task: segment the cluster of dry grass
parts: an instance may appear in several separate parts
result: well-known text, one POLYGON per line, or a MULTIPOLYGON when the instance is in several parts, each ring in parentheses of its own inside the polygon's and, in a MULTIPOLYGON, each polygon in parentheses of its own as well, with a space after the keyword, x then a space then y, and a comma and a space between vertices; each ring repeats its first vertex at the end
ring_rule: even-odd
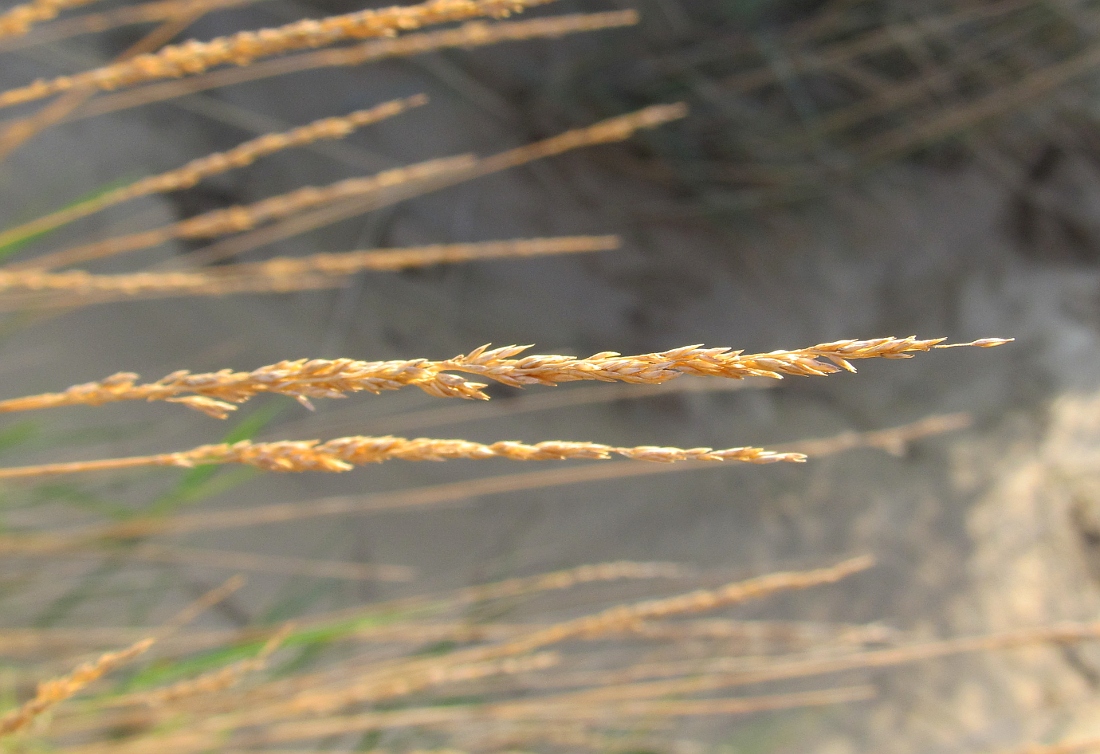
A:
MULTIPOLYGON (((19 656, 42 681, 36 692, 7 700, 10 709, 0 720, 0 746, 6 751, 56 750, 70 753, 347 750, 384 743, 397 749, 497 751, 519 748, 602 751, 660 744, 668 720, 857 702, 876 695, 869 682, 818 685, 813 679, 968 653, 1095 640, 1100 625, 1070 624, 930 642, 915 642, 879 626, 692 617, 787 591, 827 587, 870 569, 871 559, 859 556, 829 567, 714 583, 717 575, 662 563, 604 563, 434 595, 378 603, 281 624, 210 633, 183 627, 242 584, 234 578, 164 625, 63 632, 47 629, 0 630, 0 655, 19 656), (460 621, 461 610, 475 604, 630 581, 647 584, 661 597, 612 604, 578 616, 540 624, 460 621), (767 694, 726 694, 763 681, 786 681, 791 688, 767 694), (613 667, 590 647, 615 641, 613 667), (746 647, 742 655, 720 656, 734 639, 746 647), (284 660, 308 650, 311 663, 284 660), (92 684, 126 674, 117 685, 92 684)), ((212 211, 165 226, 41 253, 0 268, 0 305, 7 311, 67 310, 124 299, 282 292, 340 285, 355 273, 480 260, 615 250, 614 236, 585 236, 339 252, 210 267, 201 266, 428 192, 576 149, 617 142, 687 115, 683 105, 656 105, 488 157, 458 155, 212 211), (180 259, 181 269, 106 274, 58 268, 132 253, 178 239, 210 242, 180 259)), ((955 415, 882 431, 808 441, 777 449, 622 447, 586 441, 496 442, 355 435, 327 441, 236 441, 147 456, 0 468, 0 479, 139 468, 239 464, 281 472, 338 471, 385 460, 509 459, 526 461, 627 458, 622 462, 513 475, 386 493, 360 500, 335 499, 225 511, 155 511, 88 526, 4 532, 0 558, 119 558, 350 580, 411 578, 404 567, 191 549, 173 545, 171 535, 439 503, 470 497, 665 471, 671 461, 688 470, 714 462, 800 461, 864 446, 894 451, 920 437, 959 428, 966 420, 955 415)), ((0 92, 0 108, 62 95, 36 114, 8 123, 0 144, 8 152, 51 125, 220 86, 314 68, 359 65, 390 57, 595 31, 637 23, 632 11, 499 20, 550 0, 444 0, 302 21, 208 41, 165 44, 201 15, 238 4, 241 0, 164 0, 51 22, 59 13, 90 0, 35 0, 0 15, 0 47, 138 23, 160 24, 144 40, 109 65, 0 92), (456 22, 462 26, 425 32, 425 27, 456 22)), ((1 401, 0 413, 135 401, 169 401, 221 418, 260 393, 290 396, 301 402, 416 387, 433 397, 487 399, 485 380, 515 387, 585 381, 625 383, 642 391, 687 376, 721 379, 821 377, 853 369, 855 359, 906 359, 915 353, 962 346, 993 347, 1008 341, 993 338, 964 343, 889 337, 754 354, 696 345, 650 354, 524 355, 524 346, 483 347, 447 360, 289 360, 246 372, 174 373, 147 384, 129 372, 63 390, 1 401)), ((0 245, 16 245, 132 199, 178 190, 284 150, 339 138, 427 103, 418 95, 259 137, 0 232, 0 245)), ((1053 751, 1078 751, 1088 744, 1071 743, 1053 751)))

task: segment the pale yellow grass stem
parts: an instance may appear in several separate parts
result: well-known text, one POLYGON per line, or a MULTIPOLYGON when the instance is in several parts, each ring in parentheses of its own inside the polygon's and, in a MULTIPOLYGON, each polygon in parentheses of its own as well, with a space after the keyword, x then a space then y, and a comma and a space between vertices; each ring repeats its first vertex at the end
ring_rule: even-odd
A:
POLYGON ((875 696, 875 688, 866 685, 825 690, 727 699, 699 700, 676 700, 611 704, 598 707, 579 705, 549 704, 538 700, 452 707, 433 707, 370 713, 312 721, 276 723, 263 732, 246 739, 249 743, 276 743, 333 736, 369 730, 419 726, 437 726, 457 723, 478 724, 509 721, 538 720, 553 723, 576 720, 609 722, 624 717, 668 717, 710 715, 735 715, 766 711, 838 704, 868 700, 875 696))
POLYGON ((322 187, 306 187, 244 206, 235 206, 205 213, 159 228, 83 245, 43 255, 23 263, 9 265, 5 270, 46 269, 107 257, 154 246, 175 239, 211 238, 241 231, 318 206, 352 197, 361 198, 390 191, 404 183, 423 181, 441 174, 468 168, 476 162, 470 154, 434 160, 381 172, 373 176, 347 179, 322 187))
MULTIPOLYGON (((80 87, 70 90, 32 116, 7 123, 0 135, 0 160, 4 159, 16 149, 38 133, 63 120, 97 93, 94 88, 80 87)), ((190 6, 180 9, 178 14, 167 19, 116 57, 113 64, 118 65, 153 52, 182 32, 206 12, 201 6, 190 6)))
POLYGON ((153 383, 138 384, 136 373, 119 373, 102 381, 73 386, 63 391, 0 401, 0 413, 78 405, 98 405, 125 400, 176 401, 218 417, 260 393, 276 393, 301 399, 342 397, 346 393, 365 391, 376 394, 413 385, 433 396, 488 400, 483 383, 469 381, 453 372, 472 374, 514 387, 557 384, 582 380, 656 385, 686 375, 739 379, 751 377, 820 376, 855 370, 849 361, 874 358, 909 358, 912 353, 953 347, 994 347, 1010 341, 987 338, 969 343, 947 344, 941 339, 921 340, 912 336, 902 339, 890 337, 868 340, 843 340, 799 349, 750 354, 723 348, 688 346, 668 351, 630 356, 605 351, 586 358, 558 355, 533 355, 517 358, 528 346, 483 347, 441 362, 423 359, 368 362, 347 359, 286 361, 247 372, 223 371, 199 374, 179 370, 153 383))
POLYGON ((142 704, 158 707, 190 697, 215 693, 234 687, 248 674, 256 673, 266 669, 269 659, 291 633, 294 628, 293 624, 287 624, 268 640, 255 657, 237 662, 215 671, 162 688, 123 696, 109 701, 108 706, 119 706, 142 704))
POLYGON ((344 48, 312 52, 255 63, 247 67, 217 70, 182 80, 150 85, 97 98, 84 106, 71 119, 91 117, 161 101, 171 100, 188 94, 261 79, 321 68, 354 66, 391 58, 418 55, 446 48, 472 48, 505 42, 558 37, 566 35, 634 25, 640 20, 635 10, 588 14, 571 14, 531 20, 488 23, 481 21, 469 22, 455 29, 411 34, 391 39, 375 40, 344 48))
POLYGON ((440 174, 424 181, 408 185, 390 195, 367 199, 354 198, 330 203, 317 209, 288 218, 269 227, 256 229, 213 245, 188 256, 204 263, 221 260, 374 210, 417 196, 580 148, 625 140, 641 129, 654 128, 687 115, 686 105, 680 104, 655 105, 636 112, 606 120, 588 127, 572 130, 541 141, 478 160, 468 168, 440 174))
POLYGON ((447 674, 447 670, 525 655, 565 641, 617 632, 643 621, 721 608, 768 596, 777 592, 810 588, 835 583, 870 567, 874 560, 866 556, 851 559, 830 567, 798 572, 780 572, 728 584, 715 589, 703 589, 670 597, 617 606, 589 615, 533 630, 500 644, 461 650, 442 657, 414 659, 360 674, 352 687, 333 691, 307 689, 269 707, 244 714, 236 721, 242 725, 273 724, 291 715, 332 713, 349 705, 365 701, 374 701, 457 680, 447 674))
POLYGON ((247 65, 255 60, 289 52, 332 45, 349 40, 391 36, 399 32, 416 30, 425 26, 488 16, 503 17, 553 0, 430 0, 419 5, 394 7, 298 21, 281 27, 242 32, 204 42, 193 40, 139 56, 132 60, 110 65, 73 75, 39 80, 27 86, 0 93, 0 107, 32 101, 74 89, 112 90, 158 80, 198 74, 212 67, 228 64, 247 65))
MULTIPOLYGON (((717 465, 708 463, 656 464, 637 464, 631 460, 601 464, 502 475, 367 495, 344 495, 299 502, 272 504, 245 509, 183 514, 167 518, 140 518, 125 523, 91 527, 62 534, 9 536, 0 538, 0 554, 48 553, 118 539, 129 539, 160 534, 179 534, 285 523, 323 516, 357 515, 435 506, 453 505, 472 498, 576 484, 589 483, 660 474, 715 469, 717 465)), ((874 445, 852 444, 850 432, 837 435, 837 444, 830 447, 827 438, 811 441, 819 457, 860 447, 875 447, 886 438, 888 447, 899 441, 907 442, 959 428, 961 414, 931 417, 891 429, 869 433, 875 440, 874 445)), ((792 442, 783 448, 798 451, 803 444, 792 442)))
POLYGON ((427 99, 423 94, 407 98, 390 101, 369 109, 357 111, 345 116, 321 119, 286 132, 265 134, 225 151, 196 159, 179 168, 142 179, 0 233, 0 246, 5 246, 93 214, 115 205, 141 197, 188 188, 212 176, 250 165, 257 160, 277 152, 310 144, 320 140, 333 140, 346 137, 357 129, 400 114, 411 108, 427 104, 427 99))
POLYGON ((186 451, 147 456, 5 468, 0 469, 0 480, 146 467, 170 466, 188 468, 201 465, 244 464, 271 471, 288 472, 343 472, 360 465, 398 459, 409 461, 481 460, 491 458, 526 461, 580 459, 605 460, 616 454, 635 460, 662 463, 689 461, 725 462, 734 461, 757 464, 804 461, 806 456, 796 453, 777 453, 754 447, 741 447, 718 450, 706 447, 685 449, 653 446, 618 447, 588 442, 546 441, 531 445, 509 440, 488 444, 467 441, 424 438, 408 439, 389 436, 375 437, 354 436, 335 439, 323 443, 317 440, 258 443, 243 441, 237 443, 202 446, 186 451))
POLYGON ((686 108, 680 104, 654 106, 563 133, 545 140, 481 159, 466 155, 430 161, 381 173, 373 177, 348 179, 323 187, 307 187, 246 205, 212 211, 163 227, 49 253, 21 263, 7 266, 6 270, 47 269, 116 255, 151 247, 173 239, 214 238, 248 230, 286 218, 291 220, 261 231, 255 231, 188 255, 185 259, 194 264, 203 264, 224 259, 263 244, 289 237, 337 220, 396 203, 420 194, 579 148, 625 140, 639 130, 653 128, 686 115, 686 108), (305 211, 320 207, 312 214, 305 211))
POLYGON ((15 6, 0 15, 0 38, 25 34, 34 24, 53 19, 64 10, 90 4, 98 0, 33 0, 29 2, 15 6))
POLYGON ((25 35, 0 40, 0 53, 42 44, 53 43, 83 34, 100 33, 124 26, 165 21, 197 11, 208 13, 249 4, 258 0, 157 0, 122 7, 98 13, 88 13, 46 24, 25 35))
POLYGON ((0 736, 12 733, 25 728, 36 718, 57 704, 75 695, 88 685, 109 672, 146 652, 154 643, 154 638, 145 638, 120 651, 103 654, 95 660, 81 665, 67 675, 41 683, 34 698, 0 718, 0 736))
POLYGON ((997 754, 1091 754, 1095 752, 1100 752, 1100 737, 1067 741, 1051 744, 1032 744, 1020 748, 1002 751, 997 754))
POLYGON ((604 251, 620 248, 620 239, 614 236, 580 236, 574 237, 540 238, 463 244, 444 244, 419 247, 314 254, 303 257, 279 257, 261 262, 219 266, 202 271, 152 272, 100 275, 79 271, 51 273, 32 269, 16 270, 0 269, 0 293, 16 294, 0 300, 0 308, 57 307, 63 308, 113 301, 169 296, 213 296, 244 292, 283 292, 340 284, 349 276, 362 271, 390 271, 427 266, 489 260, 604 251))

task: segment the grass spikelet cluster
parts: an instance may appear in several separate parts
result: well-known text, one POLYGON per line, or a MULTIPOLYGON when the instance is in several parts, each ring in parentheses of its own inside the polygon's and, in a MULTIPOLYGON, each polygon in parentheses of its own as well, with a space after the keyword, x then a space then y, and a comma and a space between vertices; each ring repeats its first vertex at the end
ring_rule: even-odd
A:
POLYGON ((113 670, 143 654, 151 648, 155 640, 151 638, 145 638, 123 650, 105 653, 94 660, 81 665, 65 676, 42 682, 39 686, 34 698, 0 718, 0 736, 16 732, 28 726, 38 717, 57 704, 77 694, 87 686, 113 670))
POLYGON ((97 275, 82 270, 56 273, 44 272, 35 269, 0 271, 0 293, 9 294, 0 299, 0 308, 47 307, 69 307, 127 299, 170 296, 217 296, 246 292, 285 292, 340 285, 351 275, 364 271, 392 271, 436 265, 488 260, 606 251, 619 248, 620 240, 613 236, 582 236, 461 244, 444 244, 413 248, 320 253, 303 257, 276 257, 263 262, 225 265, 203 271, 149 272, 97 275), (11 294, 36 294, 19 298, 11 294))
POLYGON ((28 102, 75 89, 113 90, 147 82, 196 74, 216 66, 228 64, 246 65, 257 59, 299 50, 333 45, 343 41, 388 36, 434 24, 440 24, 477 17, 501 17, 553 0, 430 0, 424 4, 363 11, 316 20, 303 20, 277 28, 246 32, 205 42, 194 41, 165 47, 156 52, 72 76, 37 81, 27 86, 0 93, 0 108, 28 102))
POLYGON ((222 371, 200 375, 180 370, 152 383, 137 384, 138 375, 121 372, 102 381, 73 386, 63 392, 0 401, 0 413, 79 405, 95 405, 130 400, 179 402, 222 419, 237 405, 261 393, 274 393, 302 399, 343 397, 347 393, 367 391, 374 394, 414 386, 435 397, 488 400, 484 383, 470 381, 454 373, 466 373, 514 387, 557 384, 578 381, 623 382, 633 384, 660 384, 684 375, 743 380, 750 377, 821 376, 855 370, 849 361, 876 358, 908 358, 915 352, 964 346, 988 348, 1004 344, 1006 339, 989 339, 959 344, 944 344, 943 339, 923 340, 912 337, 848 340, 821 344, 801 349, 754 354, 722 348, 690 346, 662 352, 629 356, 606 351, 586 358, 556 355, 533 355, 517 358, 528 346, 510 346, 493 349, 485 346, 447 360, 433 361, 423 359, 376 362, 322 359, 287 361, 245 372, 222 371))
POLYGON ((318 141, 344 138, 357 129, 400 114, 411 108, 427 104, 427 98, 421 94, 412 97, 386 102, 371 108, 357 111, 345 116, 325 118, 283 133, 269 133, 245 142, 230 150, 198 158, 179 168, 140 180, 25 224, 0 233, 0 246, 6 246, 130 200, 158 193, 166 193, 191 187, 203 180, 230 170, 248 166, 260 158, 288 149, 307 145, 318 141))
POLYGON ((35 24, 53 19, 63 11, 69 9, 90 4, 98 0, 34 0, 30 2, 17 5, 0 14, 0 38, 23 35, 35 24))
POLYGON ((257 443, 242 441, 237 443, 201 446, 192 450, 149 456, 0 469, 0 479, 5 479, 158 466, 192 467, 205 465, 244 464, 270 471, 291 472, 321 471, 328 472, 350 471, 355 466, 392 460, 417 461, 477 460, 498 458, 516 461, 538 461, 575 459, 606 460, 614 454, 633 460, 661 463, 692 461, 722 462, 735 461, 757 464, 805 461, 803 454, 766 451, 760 448, 742 447, 725 449, 697 448, 686 449, 652 446, 618 447, 588 442, 546 441, 531 445, 513 441, 485 444, 462 440, 360 436, 340 438, 323 442, 318 440, 257 443))

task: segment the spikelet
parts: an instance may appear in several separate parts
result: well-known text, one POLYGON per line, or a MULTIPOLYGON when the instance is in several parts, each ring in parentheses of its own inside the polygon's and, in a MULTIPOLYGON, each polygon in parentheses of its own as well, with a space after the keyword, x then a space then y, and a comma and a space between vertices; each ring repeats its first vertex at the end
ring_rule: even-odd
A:
POLYGON ((805 455, 791 452, 777 453, 754 447, 741 447, 718 450, 707 447, 685 449, 654 446, 620 447, 588 442, 546 441, 531 445, 513 441, 502 441, 490 444, 461 440, 424 438, 410 439, 389 436, 375 437, 352 436, 323 442, 316 440, 255 443, 250 441, 202 446, 189 450, 156 455, 21 467, 0 468, 0 479, 5 479, 147 467, 168 466, 188 468, 203 465, 244 464, 270 471, 287 472, 344 472, 361 465, 392 460, 419 461, 478 460, 497 458, 518 461, 566 460, 571 459, 606 460, 617 454, 633 460, 661 463, 692 461, 721 462, 735 461, 756 464, 805 461, 805 455))
POLYGON ((204 42, 194 40, 165 47, 156 52, 70 76, 39 80, 27 86, 0 93, 0 107, 32 101, 74 89, 112 90, 152 81, 198 74, 214 66, 229 64, 246 65, 257 59, 304 49, 328 46, 351 40, 390 36, 428 26, 479 17, 503 17, 553 0, 430 0, 419 5, 394 7, 298 21, 281 27, 242 32, 204 42))
POLYGON ((219 692, 236 686, 246 675, 263 671, 266 667, 270 658, 292 632, 293 624, 287 624, 267 641, 255 657, 235 663, 210 673, 163 688, 144 693, 133 694, 115 701, 115 705, 130 704, 145 704, 151 706, 163 706, 172 702, 188 697, 219 692))
POLYGON ((104 654, 93 661, 81 665, 67 675, 41 683, 34 698, 0 718, 0 736, 12 733, 24 728, 36 718, 55 705, 73 696, 100 677, 146 652, 155 643, 153 638, 145 638, 125 649, 104 654))
POLYGON ((71 298, 75 295, 97 302, 154 295, 219 295, 242 292, 281 292, 301 289, 316 284, 338 284, 341 278, 364 270, 391 271, 440 264, 448 264, 491 259, 524 258, 535 256, 603 251, 619 248, 620 240, 614 236, 579 236, 462 244, 446 244, 418 247, 316 254, 303 257, 279 257, 262 262, 221 266, 203 272, 147 272, 111 275, 97 275, 82 271, 53 273, 34 270, 0 270, 0 292, 67 293, 65 297, 56 299, 58 305, 69 307, 86 300, 71 298))
POLYGON ((381 172, 373 176, 347 179, 322 187, 309 186, 243 206, 235 206, 211 211, 159 228, 62 250, 41 256, 24 263, 8 266, 8 270, 31 269, 47 269, 106 257, 150 247, 175 239, 203 239, 243 231, 315 207, 342 200, 357 199, 391 190, 403 184, 425 180, 447 173, 470 168, 476 162, 471 155, 432 160, 381 172))
POLYGON ((640 18, 635 10, 563 15, 531 20, 488 23, 480 21, 469 22, 456 29, 411 34, 390 39, 374 40, 349 47, 311 52, 255 63, 247 67, 222 69, 183 80, 148 85, 134 90, 102 96, 85 105, 75 117, 91 117, 225 86, 319 68, 354 66, 390 58, 417 55, 448 48, 474 48, 503 42, 558 37, 565 35, 635 25, 640 18))
POLYGON ((205 14, 246 4, 254 0, 156 0, 116 8, 102 12, 83 14, 46 25, 24 36, 1 39, 0 50, 5 52, 41 44, 56 42, 83 34, 100 33, 123 26, 148 23, 159 23, 195 13, 205 14))
POLYGON ((753 354, 722 348, 688 346, 663 352, 630 356, 605 351, 586 358, 555 355, 535 355, 514 359, 528 347, 479 348, 468 354, 441 361, 423 359, 368 362, 345 359, 284 361, 248 372, 223 371, 199 374, 179 370, 153 383, 139 384, 136 373, 119 373, 102 381, 73 386, 63 392, 0 401, 0 413, 77 405, 97 405, 124 400, 171 401, 185 404, 219 418, 259 393, 276 393, 302 399, 343 397, 346 393, 364 391, 375 393, 415 386, 433 396, 488 400, 484 384, 470 381, 452 372, 467 373, 512 386, 547 385, 584 380, 646 384, 664 383, 685 374, 741 380, 748 377, 825 376, 842 370, 855 371, 850 360, 877 358, 908 358, 912 353, 959 346, 994 347, 1010 341, 999 339, 984 339, 969 343, 945 344, 942 339, 920 340, 912 336, 903 339, 845 340, 795 350, 753 354))
POLYGON ((286 132, 265 134, 224 152, 216 153, 194 160, 179 168, 140 180, 107 192, 93 199, 79 203, 0 233, 0 246, 4 246, 95 213, 112 206, 144 196, 189 188, 209 177, 250 165, 260 158, 288 149, 303 146, 317 141, 343 138, 360 128, 400 114, 411 108, 427 104, 427 99, 423 94, 407 98, 390 101, 369 109, 357 111, 345 116, 321 119, 286 132))
POLYGON ((32 25, 55 18, 63 10, 87 5, 98 0, 33 0, 30 2, 15 6, 0 15, 0 38, 20 35, 26 33, 32 25))
MULTIPOLYGON (((5 270, 43 270, 116 255, 155 246, 173 239, 214 238, 244 231, 317 208, 322 212, 338 211, 322 223, 308 223, 286 233, 276 226, 277 235, 262 239, 266 243, 408 198, 412 195, 440 188, 580 148, 624 140, 640 129, 653 128, 686 115, 686 108, 681 104, 653 106, 602 121, 587 127, 571 130, 538 142, 480 159, 465 155, 429 161, 380 173, 372 177, 347 179, 322 187, 307 187, 250 204, 212 211, 163 227, 45 254, 25 262, 6 266, 5 270), (370 207, 365 203, 371 196, 377 199, 370 207), (352 206, 347 212, 343 208, 349 201, 352 206)), ((193 258, 205 262, 217 261, 262 244, 249 241, 244 245, 239 244, 246 236, 229 249, 208 249, 194 254, 193 258)))

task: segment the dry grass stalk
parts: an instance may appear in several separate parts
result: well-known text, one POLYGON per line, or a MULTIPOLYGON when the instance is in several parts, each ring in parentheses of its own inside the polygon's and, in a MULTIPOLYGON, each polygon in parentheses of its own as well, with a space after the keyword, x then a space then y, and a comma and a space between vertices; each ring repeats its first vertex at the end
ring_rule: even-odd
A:
POLYGON ((531 445, 509 440, 486 444, 469 441, 425 438, 409 439, 389 436, 375 437, 354 436, 334 439, 323 443, 319 440, 254 443, 250 441, 202 446, 186 451, 147 456, 8 468, 0 469, 0 479, 10 479, 146 467, 169 466, 188 468, 201 465, 244 464, 270 471, 289 472, 343 472, 364 464, 394 460, 417 461, 478 460, 497 458, 519 461, 563 460, 572 459, 605 460, 616 454, 635 460, 662 463, 689 461, 724 462, 734 461, 757 464, 804 461, 806 456, 796 453, 776 453, 756 447, 741 447, 718 450, 706 447, 685 449, 653 446, 618 447, 588 442, 546 441, 531 445))
POLYGON ((386 102, 375 107, 354 112, 346 116, 326 118, 282 133, 269 133, 243 143, 225 152, 215 153, 192 161, 182 167, 143 179, 100 195, 93 199, 79 203, 0 233, 0 246, 4 246, 93 214, 109 207, 144 196, 189 188, 210 177, 249 165, 261 158, 284 150, 302 146, 318 141, 344 138, 357 129, 400 114, 409 109, 427 104, 426 95, 417 96, 386 102))
POLYGON ((177 683, 167 687, 146 692, 126 695, 110 701, 110 706, 121 706, 137 704, 144 704, 153 707, 159 707, 189 697, 220 692, 234 687, 247 675, 265 670, 270 658, 292 632, 294 624, 287 624, 267 640, 255 657, 237 662, 219 670, 177 683))
POLYGON ((15 6, 0 15, 0 38, 25 34, 34 24, 53 19, 63 10, 85 6, 98 0, 32 0, 30 2, 15 6))
POLYGON ((41 306, 71 307, 75 305, 158 296, 209 296, 243 292, 282 292, 339 284, 348 276, 363 271, 390 271, 442 264, 462 263, 482 260, 516 258, 613 250, 620 247, 620 238, 613 236, 577 236, 460 244, 444 244, 419 247, 315 254, 303 257, 279 257, 261 262, 222 266, 203 271, 145 272, 109 275, 98 275, 82 271, 52 273, 33 269, 7 271, 0 268, 0 292, 32 292, 48 294, 44 297, 22 296, 0 300, 0 304, 14 304, 20 307, 41 306))
POLYGON ((255 63, 247 67, 217 70, 182 80, 150 85, 97 98, 82 108, 73 118, 92 117, 226 86, 320 68, 355 66, 390 58, 417 55, 448 48, 472 48, 505 42, 558 37, 566 35, 636 25, 640 17, 635 10, 589 14, 571 14, 531 20, 487 23, 481 21, 469 22, 456 29, 411 34, 391 39, 375 40, 350 47, 306 53, 255 63))
POLYGON ((539 630, 497 646, 471 651, 489 656, 509 656, 521 654, 579 637, 591 637, 609 632, 626 629, 641 622, 666 618, 677 615, 712 610, 761 598, 780 591, 798 590, 835 583, 874 566, 874 559, 868 556, 859 556, 830 567, 800 572, 779 572, 729 584, 715 589, 703 589, 672 597, 616 606, 595 614, 567 621, 539 630))
POLYGON ((212 67, 229 64, 246 65, 258 59, 304 49, 328 46, 351 40, 390 36, 428 26, 480 17, 503 17, 553 0, 430 0, 419 5, 394 7, 298 21, 281 27, 242 32, 204 42, 193 40, 139 56, 132 60, 110 65, 73 75, 39 80, 29 85, 0 93, 0 107, 29 102, 74 89, 113 90, 153 81, 198 74, 212 67))
POLYGON ((998 754, 1091 754, 1100 750, 1100 738, 1091 738, 1072 741, 1067 741, 1051 744, 1033 744, 1020 748, 1003 751, 998 754))
POLYGON ((364 391, 376 394, 413 385, 433 396, 488 400, 484 383, 470 381, 452 372, 473 374, 514 387, 549 385, 584 380, 656 385, 686 375, 740 379, 751 377, 820 376, 855 370, 850 360, 877 358, 909 358, 912 353, 952 347, 994 347, 1010 341, 993 338, 958 344, 945 344, 942 339, 920 340, 912 336, 900 339, 891 337, 863 341, 845 340, 798 349, 749 354, 728 349, 689 346, 662 352, 630 356, 605 351, 586 358, 556 355, 533 355, 514 359, 529 346, 483 347, 441 362, 423 359, 368 362, 347 359, 286 361, 247 372, 223 371, 199 374, 177 371, 153 383, 138 384, 136 373, 119 373, 102 381, 73 386, 63 391, 0 401, 0 413, 78 405, 97 405, 124 400, 175 401, 222 419, 236 405, 262 393, 274 393, 302 399, 343 397, 346 393, 364 391))
POLYGON ((453 707, 433 707, 370 713, 312 721, 278 723, 268 727, 264 732, 246 739, 247 744, 278 743, 334 736, 363 731, 418 726, 430 727, 460 723, 475 723, 483 725, 489 722, 520 721, 611 721, 623 717, 668 717, 710 715, 731 715, 869 700, 876 695, 872 686, 858 686, 817 691, 711 700, 677 700, 628 703, 596 707, 584 705, 550 704, 539 700, 453 707))
MULTIPOLYGON (((209 511, 177 515, 170 518, 156 517, 136 518, 124 523, 89 527, 59 535, 8 535, 0 538, 0 554, 42 554, 99 544, 106 541, 164 534, 180 534, 286 523, 324 516, 357 515, 427 506, 454 504, 471 498, 575 484, 611 481, 631 477, 718 468, 716 464, 700 463, 666 464, 638 464, 632 461, 613 462, 495 476, 367 495, 344 495, 299 502, 269 504, 238 510, 209 511)), ((892 431, 901 436, 909 436, 913 427, 931 424, 931 419, 874 433, 880 437, 892 431)), ((843 433, 835 452, 852 449, 848 433, 843 433)))
POLYGON ((60 552, 52 548, 39 549, 31 545, 22 555, 39 555, 52 558, 102 559, 111 555, 139 561, 190 565, 203 568, 225 569, 240 572, 273 573, 355 581, 407 582, 414 578, 415 570, 406 566, 312 559, 234 551, 225 551, 154 545, 145 545, 129 548, 122 552, 108 554, 94 549, 82 550, 68 549, 60 552))
POLYGON ((34 698, 0 718, 0 735, 10 734, 26 727, 36 718, 57 704, 73 696, 100 677, 146 652, 154 643, 154 638, 145 638, 125 649, 104 654, 92 661, 81 665, 67 675, 41 683, 34 698))
POLYGON ((35 258, 27 262, 8 266, 7 270, 33 269, 40 270, 103 258, 154 246, 175 239, 191 239, 210 238, 241 231, 321 205, 353 197, 360 198, 389 191, 405 183, 424 181, 442 174, 469 168, 476 162, 471 155, 452 157, 428 161, 379 173, 373 176, 347 179, 322 187, 306 187, 244 206, 236 206, 204 213, 163 227, 58 251, 35 258))
POLYGON ((1062 623, 1049 626, 1016 630, 978 636, 956 638, 846 654, 832 657, 814 657, 779 660, 754 668, 716 672, 707 676, 626 684, 578 692, 575 698, 594 703, 600 701, 649 698, 714 691, 751 684, 811 677, 848 671, 885 668, 966 654, 1006 650, 1045 644, 1071 644, 1100 639, 1100 623, 1062 623))
POLYGON ((192 264, 204 264, 222 260, 264 244, 292 236, 338 220, 397 203, 411 197, 579 148, 625 140, 639 130, 653 128, 684 116, 687 110, 682 104, 655 106, 563 133, 539 142, 480 159, 465 155, 437 160, 381 173, 371 178, 348 179, 325 187, 308 187, 246 205, 208 212, 164 227, 54 252, 4 268, 8 270, 34 269, 43 270, 106 257, 150 247, 178 238, 213 238, 247 230, 285 218, 290 219, 265 230, 255 231, 191 254, 187 258, 192 264), (319 207, 312 215, 305 211, 319 207))
MULTIPOLYGON (((95 89, 85 88, 72 89, 31 116, 6 123, 0 135, 0 160, 6 159, 10 154, 35 135, 66 118, 95 94, 95 89)), ((202 16, 204 12, 201 7, 196 6, 181 10, 179 14, 166 20, 116 57, 113 63, 120 64, 156 50, 183 31, 202 16)))
POLYGON ((83 34, 100 33, 124 26, 166 21, 198 11, 204 14, 251 3, 257 0, 156 0, 118 8, 98 13, 88 13, 47 24, 19 37, 0 39, 0 51, 5 52, 32 46, 56 42, 83 34))
POLYGON ((616 117, 582 128, 569 131, 547 139, 475 161, 470 167, 444 172, 420 182, 410 183, 384 195, 335 201, 311 211, 288 218, 267 228, 262 228, 223 241, 189 255, 187 259, 205 264, 226 259, 262 246, 285 239, 430 192, 580 148, 625 140, 641 129, 653 128, 685 116, 687 111, 683 104, 652 106, 636 112, 616 117))
MULTIPOLYGON (((235 716, 234 726, 271 725, 295 715, 330 713, 357 703, 379 699, 460 680, 461 669, 525 655, 565 641, 620 631, 642 621, 719 608, 785 591, 834 583, 873 565, 869 557, 849 559, 832 567, 800 572, 781 572, 729 584, 716 589, 700 590, 673 597, 617 606, 591 615, 536 629, 497 645, 470 648, 439 657, 419 658, 364 669, 350 686, 330 691, 310 688, 290 694, 279 695, 270 706, 262 707, 235 716)), ((216 732, 222 724, 213 720, 210 726, 201 726, 204 732, 216 732)))

